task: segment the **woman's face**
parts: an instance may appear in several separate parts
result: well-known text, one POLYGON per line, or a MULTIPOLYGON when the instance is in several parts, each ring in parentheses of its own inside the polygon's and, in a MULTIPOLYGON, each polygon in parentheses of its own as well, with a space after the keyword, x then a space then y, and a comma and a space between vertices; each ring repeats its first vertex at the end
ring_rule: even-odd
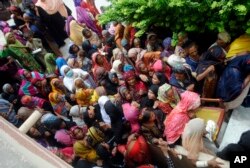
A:
POLYGON ((75 86, 78 88, 86 88, 84 82, 82 80, 78 80, 75 82, 75 86))
POLYGON ((125 99, 129 101, 130 100, 132 100, 132 97, 129 91, 127 90, 125 90, 123 94, 125 97, 125 99))
POLYGON ((8 43, 12 44, 16 42, 16 38, 15 38, 14 34, 10 34, 8 38, 8 43))
POLYGON ((167 99, 171 101, 171 102, 175 102, 176 101, 175 98, 174 93, 172 88, 170 89, 166 92, 165 92, 167 99))
POLYGON ((184 81, 185 79, 185 74, 181 73, 174 73, 176 80, 180 81, 184 81))
POLYGON ((152 100, 156 99, 156 97, 154 93, 150 90, 148 90, 148 97, 151 101, 152 100))
POLYGON ((150 117, 149 121, 155 121, 156 117, 154 112, 152 112, 150 113, 150 117))
POLYGON ((88 115, 90 119, 91 117, 91 119, 95 117, 95 115, 94 108, 90 108, 88 111, 88 115))
POLYGON ((160 82, 158 78, 154 72, 154 74, 152 78, 152 83, 156 85, 158 85, 160 82))
POLYGON ((99 65, 103 65, 103 56, 99 55, 97 55, 96 59, 96 63, 99 65))
POLYGON ((140 66, 140 71, 143 73, 148 73, 148 70, 146 66, 144 66, 146 65, 142 63, 140 66))
POLYGON ((73 52, 76 53, 80 50, 79 49, 77 45, 73 45, 72 48, 73 52))
POLYGON ((28 79, 32 77, 31 74, 32 73, 26 70, 24 72, 24 77, 28 79))
POLYGON ((134 86, 136 84, 136 80, 135 77, 131 77, 127 79, 127 82, 129 86, 134 86))
POLYGON ((118 77, 114 76, 111 80, 113 83, 118 84, 119 82, 118 77))
POLYGON ((29 134, 33 137, 40 137, 41 135, 41 134, 36 128, 32 127, 31 129, 30 127, 29 134))
POLYGON ((76 128, 73 132, 73 134, 75 138, 75 139, 80 140, 84 139, 84 135, 82 130, 78 128, 76 128))

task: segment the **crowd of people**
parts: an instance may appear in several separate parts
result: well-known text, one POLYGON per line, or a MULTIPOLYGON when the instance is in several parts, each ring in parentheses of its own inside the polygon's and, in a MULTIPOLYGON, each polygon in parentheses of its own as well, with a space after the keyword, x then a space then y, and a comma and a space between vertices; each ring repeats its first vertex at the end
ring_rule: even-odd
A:
POLYGON ((135 37, 136 29, 129 24, 120 23, 115 21, 105 26, 101 26, 97 23, 99 12, 91 0, 86 1, 75 0, 77 18, 73 17, 69 8, 60 0, 38 0, 37 2, 29 1, 23 1, 22 9, 17 6, 12 6, 8 8, 16 25, 10 25, 5 21, 0 21, 0 29, 4 33, 7 44, 0 49, 0 68, 2 93, 0 99, 0 115, 17 127, 21 126, 35 110, 39 110, 44 115, 28 130, 28 135, 34 139, 40 144, 75 167, 92 167, 96 166, 107 167, 157 167, 162 168, 171 167, 228 167, 230 151, 249 151, 249 144, 246 140, 249 135, 249 131, 243 134, 239 143, 228 145, 221 153, 208 148, 205 142, 206 128, 206 123, 204 119, 196 118, 195 112, 201 105, 201 98, 218 98, 225 102, 230 102, 239 97, 245 92, 242 105, 246 107, 250 107, 250 96, 248 91, 250 83, 250 36, 245 34, 237 38, 231 43, 231 36, 226 32, 219 32, 216 41, 203 52, 199 50, 199 44, 192 40, 185 31, 178 34, 178 42, 175 47, 170 36, 163 39, 158 38, 160 32, 148 32, 146 41, 135 37), (63 57, 59 48, 65 45, 65 38, 69 38, 73 43, 69 46, 68 57, 63 57))

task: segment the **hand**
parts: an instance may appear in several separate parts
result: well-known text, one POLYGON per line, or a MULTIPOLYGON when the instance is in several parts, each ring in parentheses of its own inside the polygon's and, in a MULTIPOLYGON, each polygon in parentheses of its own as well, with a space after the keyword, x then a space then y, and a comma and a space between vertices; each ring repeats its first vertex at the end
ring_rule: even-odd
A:
POLYGON ((96 162, 97 166, 102 166, 103 164, 103 160, 97 160, 96 162))
POLYGON ((139 74, 140 79, 144 82, 148 82, 148 77, 145 75, 141 74, 140 76, 139 74))
POLYGON ((159 103, 159 101, 155 101, 153 107, 155 109, 158 107, 159 103))
POLYGON ((216 66, 212 65, 208 67, 208 72, 212 72, 215 71, 215 67, 216 66))
POLYGON ((158 142, 158 148, 159 146, 161 150, 164 154, 166 158, 167 157, 169 156, 168 152, 169 148, 168 147, 168 143, 165 141, 161 139, 159 139, 158 142))
POLYGON ((141 106, 135 101, 132 101, 131 105, 138 108, 141 106))
POLYGON ((208 163, 209 167, 216 168, 220 168, 221 167, 221 163, 220 163, 216 161, 216 158, 212 158, 214 159, 208 161, 208 163))

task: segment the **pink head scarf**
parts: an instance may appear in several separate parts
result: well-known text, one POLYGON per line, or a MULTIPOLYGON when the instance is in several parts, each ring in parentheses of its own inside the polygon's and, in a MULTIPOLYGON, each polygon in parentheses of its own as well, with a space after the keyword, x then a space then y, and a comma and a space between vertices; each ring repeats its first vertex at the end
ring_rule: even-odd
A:
POLYGON ((163 65, 161 60, 157 60, 153 65, 153 70, 156 72, 161 72, 163 69, 163 65))
POLYGON ((138 132, 140 128, 138 121, 139 113, 140 113, 138 108, 134 106, 129 103, 124 103, 122 106, 125 119, 130 122, 131 126, 131 130, 132 128, 131 133, 133 133, 138 132))
POLYGON ((45 10, 47 13, 51 15, 57 13, 55 12, 59 12, 63 17, 67 18, 68 16, 67 10, 62 0, 46 0, 43 2, 40 0, 38 0, 36 4, 36 6, 38 6, 45 10))
POLYGON ((64 129, 59 129, 61 130, 56 131, 54 138, 58 141, 56 142, 60 142, 60 143, 65 145, 67 146, 71 146, 73 145, 73 141, 71 137, 69 132, 68 131, 64 129))
POLYGON ((175 143, 180 137, 183 132, 185 125, 190 119, 189 120, 188 112, 189 110, 193 110, 199 107, 201 102, 200 101, 200 96, 196 93, 188 91, 185 91, 185 92, 181 94, 181 99, 179 103, 177 105, 171 112, 164 122, 165 128, 164 135, 166 135, 168 143, 171 144, 175 143))

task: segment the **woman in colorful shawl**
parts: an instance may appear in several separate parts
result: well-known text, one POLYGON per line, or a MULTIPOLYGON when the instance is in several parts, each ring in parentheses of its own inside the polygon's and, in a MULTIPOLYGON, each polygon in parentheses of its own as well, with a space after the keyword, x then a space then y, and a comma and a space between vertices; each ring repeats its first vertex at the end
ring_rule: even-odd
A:
POLYGON ((211 47, 202 57, 200 61, 196 70, 197 76, 196 75, 197 84, 196 89, 198 93, 202 94, 202 97, 209 98, 213 98, 214 96, 217 84, 217 82, 220 76, 224 69, 224 65, 225 55, 221 47, 217 46, 213 46, 215 47, 211 47))
POLYGON ((47 101, 41 98, 27 95, 24 95, 21 99, 21 103, 25 106, 32 109, 33 107, 33 109, 37 107, 38 107, 45 110, 46 111, 53 112, 53 109, 50 103, 47 101))
POLYGON ((93 105, 97 103, 99 97, 98 96, 95 90, 94 89, 90 89, 86 88, 85 83, 84 85, 84 80, 81 78, 76 78, 74 81, 75 89, 76 87, 75 96, 77 104, 81 106, 81 107, 86 106, 88 106, 93 105))
POLYGON ((154 71, 155 72, 159 72, 164 73, 167 79, 170 80, 171 74, 171 68, 165 63, 159 59, 155 61, 152 65, 153 66, 151 66, 154 71))
POLYGON ((45 75, 36 71, 31 71, 31 72, 25 69, 20 69, 19 68, 18 73, 21 79, 25 79, 31 82, 32 79, 46 80, 45 77, 45 75))
POLYGON ((48 100, 48 95, 51 91, 51 87, 50 86, 47 82, 47 80, 40 79, 36 78, 34 78, 31 80, 31 84, 36 87, 39 93, 39 95, 42 95, 39 97, 46 99, 44 100, 48 100))
POLYGON ((200 96, 196 93, 188 91, 185 91, 185 92, 181 94, 181 99, 179 103, 177 105, 171 112, 165 120, 164 123, 165 127, 164 134, 165 135, 168 142, 168 144, 173 145, 179 141, 184 129, 185 125, 190 119, 189 114, 191 114, 192 111, 199 107, 201 103, 200 98, 200 96))
POLYGON ((85 24, 87 27, 97 34, 99 35, 97 36, 101 36, 101 32, 95 22, 95 20, 92 16, 91 18, 91 14, 84 8, 80 7, 76 7, 77 21, 77 22, 81 24, 85 24))
POLYGON ((42 22, 47 26, 50 33, 58 45, 60 47, 64 45, 65 43, 64 41, 67 37, 67 35, 65 31, 64 32, 65 22, 65 18, 67 18, 71 13, 71 12, 64 4, 62 0, 38 0, 36 4, 39 16, 42 22))
POLYGON ((55 59, 56 59, 54 54, 50 53, 46 53, 48 54, 45 54, 44 59, 45 59, 46 69, 48 74, 55 74, 56 72, 56 63, 55 59))
POLYGON ((66 31, 69 37, 74 43, 75 44, 79 46, 82 44, 83 37, 82 32, 82 30, 86 27, 80 24, 71 16, 69 16, 66 21, 66 31))
POLYGON ((103 67, 106 71, 110 71, 111 67, 111 66, 107 60, 105 56, 102 55, 98 52, 94 52, 96 53, 92 54, 92 70, 95 81, 96 79, 96 71, 98 67, 103 67))
POLYGON ((16 59, 18 60, 21 65, 25 68, 29 69, 30 70, 36 70, 40 72, 42 72, 42 68, 41 67, 31 54, 29 52, 27 48, 23 45, 15 38, 13 33, 7 33, 5 36, 8 45, 8 49, 9 55, 11 55, 16 59))
POLYGON ((39 92, 38 91, 36 87, 32 85, 30 81, 26 79, 26 77, 24 75, 25 70, 23 69, 22 69, 18 71, 18 74, 21 78, 21 82, 20 87, 18 93, 20 96, 27 95, 33 96, 38 95, 39 92))
POLYGON ((69 111, 71 107, 71 105, 65 100, 65 96, 57 92, 51 92, 49 95, 49 100, 52 106, 54 111, 57 116, 63 119, 66 119, 67 121, 69 111))
POLYGON ((146 90, 147 90, 147 88, 145 84, 140 80, 135 77, 137 77, 134 71, 130 70, 131 71, 125 72, 123 74, 123 78, 126 84, 126 85, 130 91, 131 95, 132 93, 133 100, 138 101, 136 102, 140 102, 142 95, 140 92, 146 90))
POLYGON ((118 92, 121 98, 122 102, 122 107, 124 116, 127 121, 129 121, 129 122, 131 126, 131 132, 133 133, 138 132, 140 128, 138 119, 140 111, 139 110, 139 104, 134 101, 132 101, 132 96, 126 86, 122 86, 118 88, 118 92))

